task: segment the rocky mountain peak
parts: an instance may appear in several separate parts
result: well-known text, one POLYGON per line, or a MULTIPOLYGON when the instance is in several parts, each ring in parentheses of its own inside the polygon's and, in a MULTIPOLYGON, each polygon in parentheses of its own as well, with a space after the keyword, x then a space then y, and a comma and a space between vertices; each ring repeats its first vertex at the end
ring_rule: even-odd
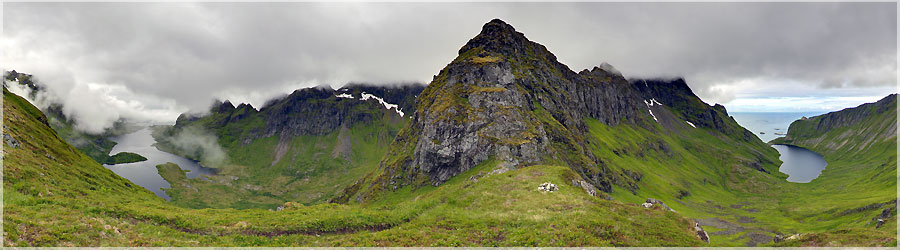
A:
POLYGON ((673 82, 663 81, 630 82, 616 69, 607 63, 577 74, 560 62, 544 46, 530 40, 503 21, 496 19, 484 25, 481 32, 461 48, 459 56, 439 72, 416 100, 417 107, 408 126, 400 131, 374 178, 361 183, 371 183, 366 187, 355 186, 338 200, 367 200, 382 190, 395 190, 408 185, 440 185, 451 178, 488 160, 495 162, 497 170, 512 169, 535 165, 567 165, 591 185, 604 192, 612 192, 613 184, 634 191, 641 174, 612 168, 591 151, 586 121, 593 120, 612 126, 624 124, 650 130, 675 131, 690 127, 684 118, 700 127, 714 128, 740 135, 724 110, 708 106, 693 94, 682 79, 673 82), (646 103, 651 100, 667 104, 651 106, 646 103))
POLYGON ((525 52, 526 46, 529 41, 522 33, 518 32, 510 25, 499 19, 494 19, 483 26, 482 31, 458 51, 460 55, 472 49, 480 48, 487 52, 491 52, 508 55, 516 54, 525 52))
POLYGON ((211 111, 218 113, 228 113, 232 112, 235 108, 235 107, 229 100, 225 100, 220 104, 216 106, 214 106, 215 108, 211 111))

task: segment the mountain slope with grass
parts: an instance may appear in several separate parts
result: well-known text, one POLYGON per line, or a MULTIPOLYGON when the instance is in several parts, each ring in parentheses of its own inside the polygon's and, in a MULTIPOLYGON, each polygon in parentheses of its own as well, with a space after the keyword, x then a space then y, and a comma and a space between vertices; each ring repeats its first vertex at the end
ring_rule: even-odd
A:
POLYGON ((64 114, 62 104, 51 101, 54 97, 49 97, 50 94, 42 84, 36 81, 32 75, 12 70, 4 73, 4 86, 17 89, 30 100, 45 103, 47 106, 43 108, 50 125, 64 140, 86 154, 99 163, 104 164, 112 164, 127 163, 130 161, 123 161, 119 158, 113 159, 110 155, 111 150, 117 144, 110 138, 129 133, 135 131, 137 127, 122 120, 115 122, 112 127, 99 134, 94 134, 86 133, 76 129, 75 121, 69 118, 64 114))
MULTIPOLYGON (((862 214, 841 213, 882 199, 840 199, 833 202, 816 202, 816 195, 823 195, 807 186, 786 182, 787 175, 777 171, 781 163, 777 152, 734 121, 722 105, 708 105, 698 98, 683 79, 628 79, 608 64, 575 73, 562 64, 542 45, 532 42, 499 19, 485 24, 480 33, 460 49, 459 56, 443 69, 420 95, 409 125, 401 130, 377 169, 347 188, 333 201, 341 203, 379 203, 399 190, 439 187, 456 176, 489 159, 498 162, 496 167, 485 172, 496 173, 534 166, 558 165, 570 168, 578 177, 587 193, 637 206, 650 198, 659 199, 682 215, 695 219, 710 231, 711 243, 718 246, 754 246, 772 243, 776 236, 801 232, 821 232, 838 228, 861 231, 864 223, 849 222, 862 214)), ((877 234, 878 240, 836 243, 836 245, 896 245, 896 240, 886 234, 877 234)), ((857 194, 894 192, 884 187, 875 190, 851 189, 857 194)))
POLYGON ((791 124, 785 137, 775 139, 770 143, 794 145, 807 148, 823 155, 828 164, 819 177, 808 183, 785 190, 785 203, 800 207, 806 204, 815 204, 830 209, 828 213, 814 215, 815 211, 801 211, 809 215, 824 219, 843 222, 841 226, 832 226, 806 236, 797 241, 787 241, 777 245, 782 246, 835 246, 835 242, 853 245, 865 245, 880 241, 885 245, 896 245, 897 221, 897 94, 892 94, 876 102, 795 121, 791 124), (878 219, 884 220, 884 225, 879 225, 878 219))
MULTIPOLYGON (((625 127, 663 134, 702 131, 727 143, 738 144, 725 155, 740 154, 745 156, 730 163, 766 174, 774 170, 777 153, 731 119, 721 105, 709 106, 696 97, 682 80, 627 80, 616 70, 607 64, 577 73, 560 63, 543 45, 530 41, 503 21, 494 20, 484 25, 480 33, 460 49, 459 56, 441 71, 417 99, 417 107, 410 124, 401 131, 379 169, 347 190, 337 201, 355 200, 363 203, 381 194, 407 186, 437 185, 491 157, 498 160, 502 169, 514 169, 531 165, 545 164, 569 166, 594 188, 601 190, 600 196, 620 190, 634 194, 639 188, 642 177, 652 172, 617 164, 601 152, 611 152, 621 145, 603 145, 585 135, 590 134, 591 124, 597 123, 610 127, 625 127)), ((658 151, 671 155, 669 142, 658 136, 642 138, 628 149, 622 149, 615 154, 641 154, 658 151)))
MULTIPOLYGON (((377 204, 359 205, 323 204, 308 206, 292 202, 286 203, 281 211, 258 209, 189 209, 169 203, 110 171, 67 144, 49 127, 43 114, 25 100, 4 89, 3 203, 3 245, 9 246, 327 246, 698 246, 703 244, 693 231, 693 223, 676 213, 658 209, 646 209, 596 198, 569 183, 576 175, 568 167, 534 166, 496 174, 485 173, 496 165, 497 161, 486 161, 438 187, 414 190, 407 188, 394 193, 377 204), (541 193, 536 187, 543 182, 559 183, 558 191, 541 193)), ((160 165, 160 169, 172 169, 169 165, 160 165)))
POLYGON ((182 114, 173 127, 158 127, 153 134, 157 141, 157 148, 200 161, 203 165, 218 169, 218 174, 210 177, 211 181, 202 179, 181 179, 182 173, 170 172, 163 175, 168 181, 182 183, 167 191, 174 203, 190 207, 275 208, 288 201, 306 204, 320 203, 328 200, 336 193, 374 168, 399 130, 408 120, 404 113, 415 109, 413 101, 425 86, 415 84, 384 86, 374 86, 362 84, 349 84, 337 90, 326 87, 300 89, 285 97, 270 101, 258 110, 248 104, 241 104, 236 107, 228 101, 217 103, 205 115, 182 114))
POLYGON ((835 118, 810 118, 818 123, 816 132, 794 131, 798 144, 823 152, 829 164, 820 177, 807 184, 786 182, 777 152, 735 122, 722 105, 708 105, 698 98, 683 79, 628 79, 608 64, 575 73, 562 64, 544 46, 530 41, 501 20, 492 20, 459 51, 459 55, 421 92, 373 87, 321 88, 303 89, 270 102, 258 110, 245 104, 217 103, 206 115, 182 115, 174 126, 156 127, 157 147, 195 159, 219 171, 208 179, 188 179, 176 164, 157 165, 158 172, 172 184, 170 203, 119 177, 68 145, 48 125, 46 116, 23 99, 4 90, 4 243, 11 246, 706 246, 896 246, 896 134, 882 129, 897 129, 884 120, 896 122, 895 98, 878 105, 838 112, 835 118), (701 239, 695 227, 698 223, 709 235, 709 243, 701 239))

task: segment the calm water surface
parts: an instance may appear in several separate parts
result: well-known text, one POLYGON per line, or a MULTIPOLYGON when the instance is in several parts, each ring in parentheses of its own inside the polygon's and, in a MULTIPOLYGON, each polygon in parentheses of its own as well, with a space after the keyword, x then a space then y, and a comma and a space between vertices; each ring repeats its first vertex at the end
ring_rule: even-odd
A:
POLYGON ((111 151, 111 155, 121 152, 133 152, 141 155, 147 158, 147 161, 113 165, 103 165, 118 175, 131 181, 134 183, 147 189, 166 200, 170 200, 170 196, 166 195, 162 188, 171 188, 170 184, 159 175, 156 166, 163 163, 171 162, 179 165, 182 169, 191 171, 187 173, 187 178, 194 178, 202 176, 207 176, 215 174, 215 170, 210 168, 203 167, 195 161, 172 154, 160 151, 151 145, 156 142, 152 137, 149 129, 145 128, 135 132, 110 139, 118 143, 111 151))
POLYGON ((780 154, 780 158, 783 162, 779 170, 781 172, 789 175, 786 181, 800 183, 807 183, 818 177, 827 165, 827 163, 822 156, 814 152, 804 148, 788 145, 772 145, 780 154))
POLYGON ((789 126, 792 122, 805 116, 810 117, 823 114, 826 112, 729 112, 730 115, 742 126, 752 132, 764 142, 770 141, 778 137, 782 137, 784 135, 776 135, 776 133, 787 133, 789 126))

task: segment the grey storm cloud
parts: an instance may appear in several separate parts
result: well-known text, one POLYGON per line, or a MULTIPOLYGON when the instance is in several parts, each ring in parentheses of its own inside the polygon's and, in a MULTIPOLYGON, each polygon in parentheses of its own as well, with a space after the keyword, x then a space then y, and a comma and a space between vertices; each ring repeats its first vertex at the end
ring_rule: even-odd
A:
POLYGON ((695 92, 708 102, 726 103, 735 98, 768 95, 808 95, 841 93, 835 89, 866 95, 885 95, 896 90, 897 46, 896 3, 3 3, 2 68, 31 73, 74 107, 67 111, 85 119, 101 116, 105 122, 117 117, 171 122, 180 112, 204 110, 215 98, 251 103, 258 108, 268 99, 299 88, 327 84, 336 87, 349 82, 391 83, 406 82, 427 82, 455 57, 459 48, 479 32, 482 24, 494 18, 502 18, 532 40, 547 46, 565 64, 576 71, 609 62, 627 77, 685 77, 695 92))

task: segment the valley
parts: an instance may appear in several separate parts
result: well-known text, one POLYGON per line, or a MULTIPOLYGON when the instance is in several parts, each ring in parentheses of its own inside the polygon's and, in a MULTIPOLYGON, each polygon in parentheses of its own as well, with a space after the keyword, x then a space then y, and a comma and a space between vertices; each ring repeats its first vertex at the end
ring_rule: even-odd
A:
POLYGON ((348 84, 336 89, 325 86, 298 89, 258 107, 217 100, 206 112, 181 114, 174 124, 141 128, 122 124, 93 140, 104 147, 78 147, 72 142, 73 124, 54 122, 54 113, 4 88, 3 225, 5 246, 600 246, 881 246, 897 246, 897 142, 896 93, 870 104, 793 121, 785 136, 768 142, 740 125, 722 104, 709 104, 700 99, 683 78, 628 78, 607 63, 575 73, 553 54, 500 19, 489 21, 428 84, 348 84), (117 152, 133 152, 147 160, 113 165, 100 165, 117 152), (824 170, 798 173, 786 169, 796 163, 810 163, 809 156, 824 170), (558 189, 539 190, 548 182, 558 189), (804 156, 790 150, 809 149, 804 156))

